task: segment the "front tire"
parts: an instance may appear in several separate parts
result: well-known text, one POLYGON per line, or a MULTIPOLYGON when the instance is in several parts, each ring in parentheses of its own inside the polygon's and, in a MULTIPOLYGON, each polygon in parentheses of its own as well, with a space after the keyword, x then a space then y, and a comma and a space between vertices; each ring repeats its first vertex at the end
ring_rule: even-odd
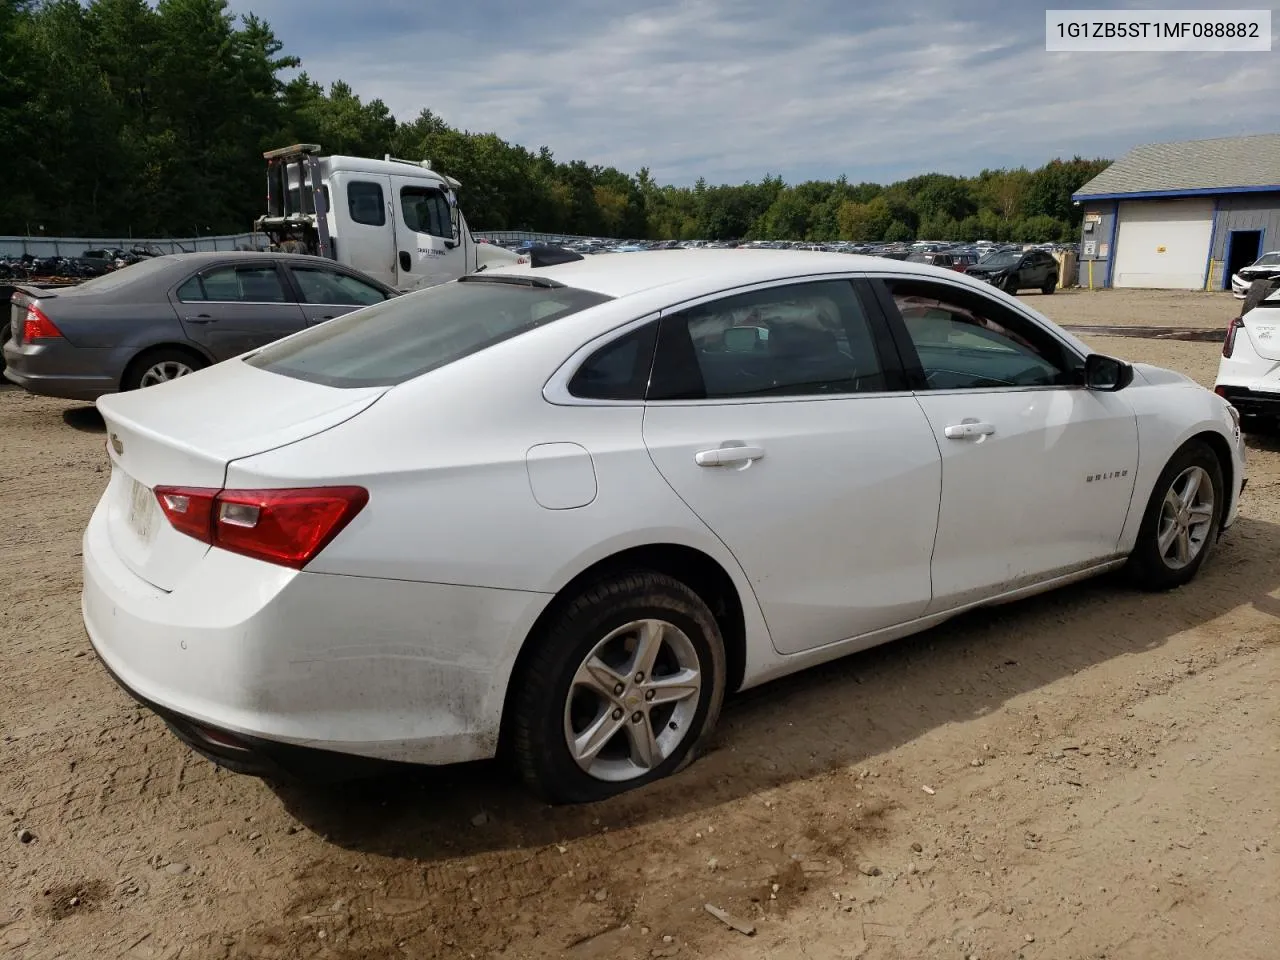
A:
POLYGON ((1221 463, 1212 448, 1202 441, 1191 440, 1176 452, 1160 475, 1153 489, 1127 569, 1134 582, 1143 589, 1158 591, 1179 587, 1193 579, 1210 552, 1217 537, 1226 503, 1226 493, 1221 463))
POLYGON ((1050 295, 1054 293, 1058 284, 1058 277, 1055 275, 1051 275, 1048 279, 1046 283, 1041 289, 1041 293, 1044 295, 1050 295))
POLYGON ((530 641, 536 645, 523 667, 514 678, 510 732, 512 756, 526 783, 541 797, 551 803, 595 802, 672 774, 689 763, 717 721, 725 691, 726 671, 723 641, 712 612, 692 589, 669 575, 641 571, 598 582, 574 598, 557 613, 542 634, 530 641))

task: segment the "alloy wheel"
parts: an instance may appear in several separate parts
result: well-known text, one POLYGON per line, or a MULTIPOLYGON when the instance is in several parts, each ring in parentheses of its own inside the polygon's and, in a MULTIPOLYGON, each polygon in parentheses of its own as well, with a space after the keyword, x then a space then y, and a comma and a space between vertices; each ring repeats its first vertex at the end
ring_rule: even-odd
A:
POLYGON ((142 375, 139 381, 139 387, 147 387, 179 378, 193 372, 193 368, 185 362, 169 360, 157 363, 148 368, 142 375))
POLYGON ((693 643, 681 628, 665 620, 647 619, 628 622, 609 633, 592 648, 575 672, 564 705, 564 734, 569 753, 584 772, 598 780, 618 782, 645 776, 669 757, 692 732, 702 686, 701 668, 693 643))
POLYGON ((1194 561, 1206 545, 1213 525, 1215 498, 1213 482, 1204 467, 1193 465, 1182 471, 1169 487, 1162 504, 1157 529, 1157 546, 1163 562, 1171 569, 1176 570, 1184 568, 1194 561))

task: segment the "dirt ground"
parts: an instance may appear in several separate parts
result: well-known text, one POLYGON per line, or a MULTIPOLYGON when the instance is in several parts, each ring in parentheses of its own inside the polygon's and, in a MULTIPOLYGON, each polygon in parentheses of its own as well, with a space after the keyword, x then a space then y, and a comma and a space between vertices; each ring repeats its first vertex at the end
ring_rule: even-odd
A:
MULTIPOLYGON (((0 721, 4 740, 0 776, 0 955, 28 958, 580 958, 1005 958, 1220 958, 1272 960, 1280 955, 1280 461, 1280 437, 1252 438, 1250 480, 1241 515, 1195 584, 1157 597, 1105 580, 962 618, 939 629, 778 682, 730 702, 710 754, 676 779, 602 805, 553 809, 535 803, 494 764, 412 773, 341 788, 283 788, 223 772, 191 753, 113 685, 90 652, 79 617, 78 535, 105 482, 102 428, 88 408, 0 389, 0 597, 0 721), (756 927, 750 938, 725 926, 703 908, 709 902, 756 927)), ((1234 307, 1226 296, 1102 292, 1026 298, 1064 324, 1143 322, 1221 325, 1234 307)), ((1216 344, 1098 337, 1096 348, 1171 366, 1212 383, 1216 344)))

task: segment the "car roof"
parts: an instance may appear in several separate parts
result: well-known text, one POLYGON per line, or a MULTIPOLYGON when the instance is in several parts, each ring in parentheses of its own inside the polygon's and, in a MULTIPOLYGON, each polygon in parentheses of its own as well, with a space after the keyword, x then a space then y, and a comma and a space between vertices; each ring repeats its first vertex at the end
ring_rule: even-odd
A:
POLYGON ((312 255, 286 253, 275 251, 199 251, 190 253, 165 254, 162 259, 190 264, 198 264, 231 259, 280 259, 299 262, 312 262, 336 266, 337 262, 331 259, 312 255))
MULTIPOLYGON (((681 296, 707 295, 737 286, 825 274, 869 272, 916 273, 955 281, 964 275, 923 264, 854 254, 806 251, 755 249, 709 250, 704 248, 661 251, 648 251, 625 256, 596 257, 544 267, 514 266, 493 269, 494 273, 537 276, 620 299, 660 288, 679 287, 681 296)), ((986 287, 970 280, 975 287, 986 287)))

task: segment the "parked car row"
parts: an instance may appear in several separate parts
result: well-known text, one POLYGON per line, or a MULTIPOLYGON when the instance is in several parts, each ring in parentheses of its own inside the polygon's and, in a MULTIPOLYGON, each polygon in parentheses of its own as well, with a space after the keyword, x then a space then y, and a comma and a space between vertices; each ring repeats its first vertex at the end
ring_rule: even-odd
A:
POLYGON ((0 280, 39 281, 51 278, 64 279, 81 279, 95 277, 146 259, 165 254, 155 244, 135 244, 129 251, 122 248, 87 249, 79 256, 70 257, 64 256, 40 257, 30 254, 0 257, 0 280))
POLYGON ((891 259, 905 260, 915 256, 942 253, 975 261, 989 253, 1002 251, 1047 250, 1078 250, 1078 244, 1041 243, 1029 244, 1016 244, 981 241, 972 244, 931 241, 901 242, 870 242, 836 241, 825 242, 768 240, 731 241, 681 240, 628 240, 597 238, 548 238, 535 242, 497 239, 490 242, 526 253, 540 246, 550 245, 587 255, 679 249, 786 249, 816 252, 833 252, 887 257, 891 259))

